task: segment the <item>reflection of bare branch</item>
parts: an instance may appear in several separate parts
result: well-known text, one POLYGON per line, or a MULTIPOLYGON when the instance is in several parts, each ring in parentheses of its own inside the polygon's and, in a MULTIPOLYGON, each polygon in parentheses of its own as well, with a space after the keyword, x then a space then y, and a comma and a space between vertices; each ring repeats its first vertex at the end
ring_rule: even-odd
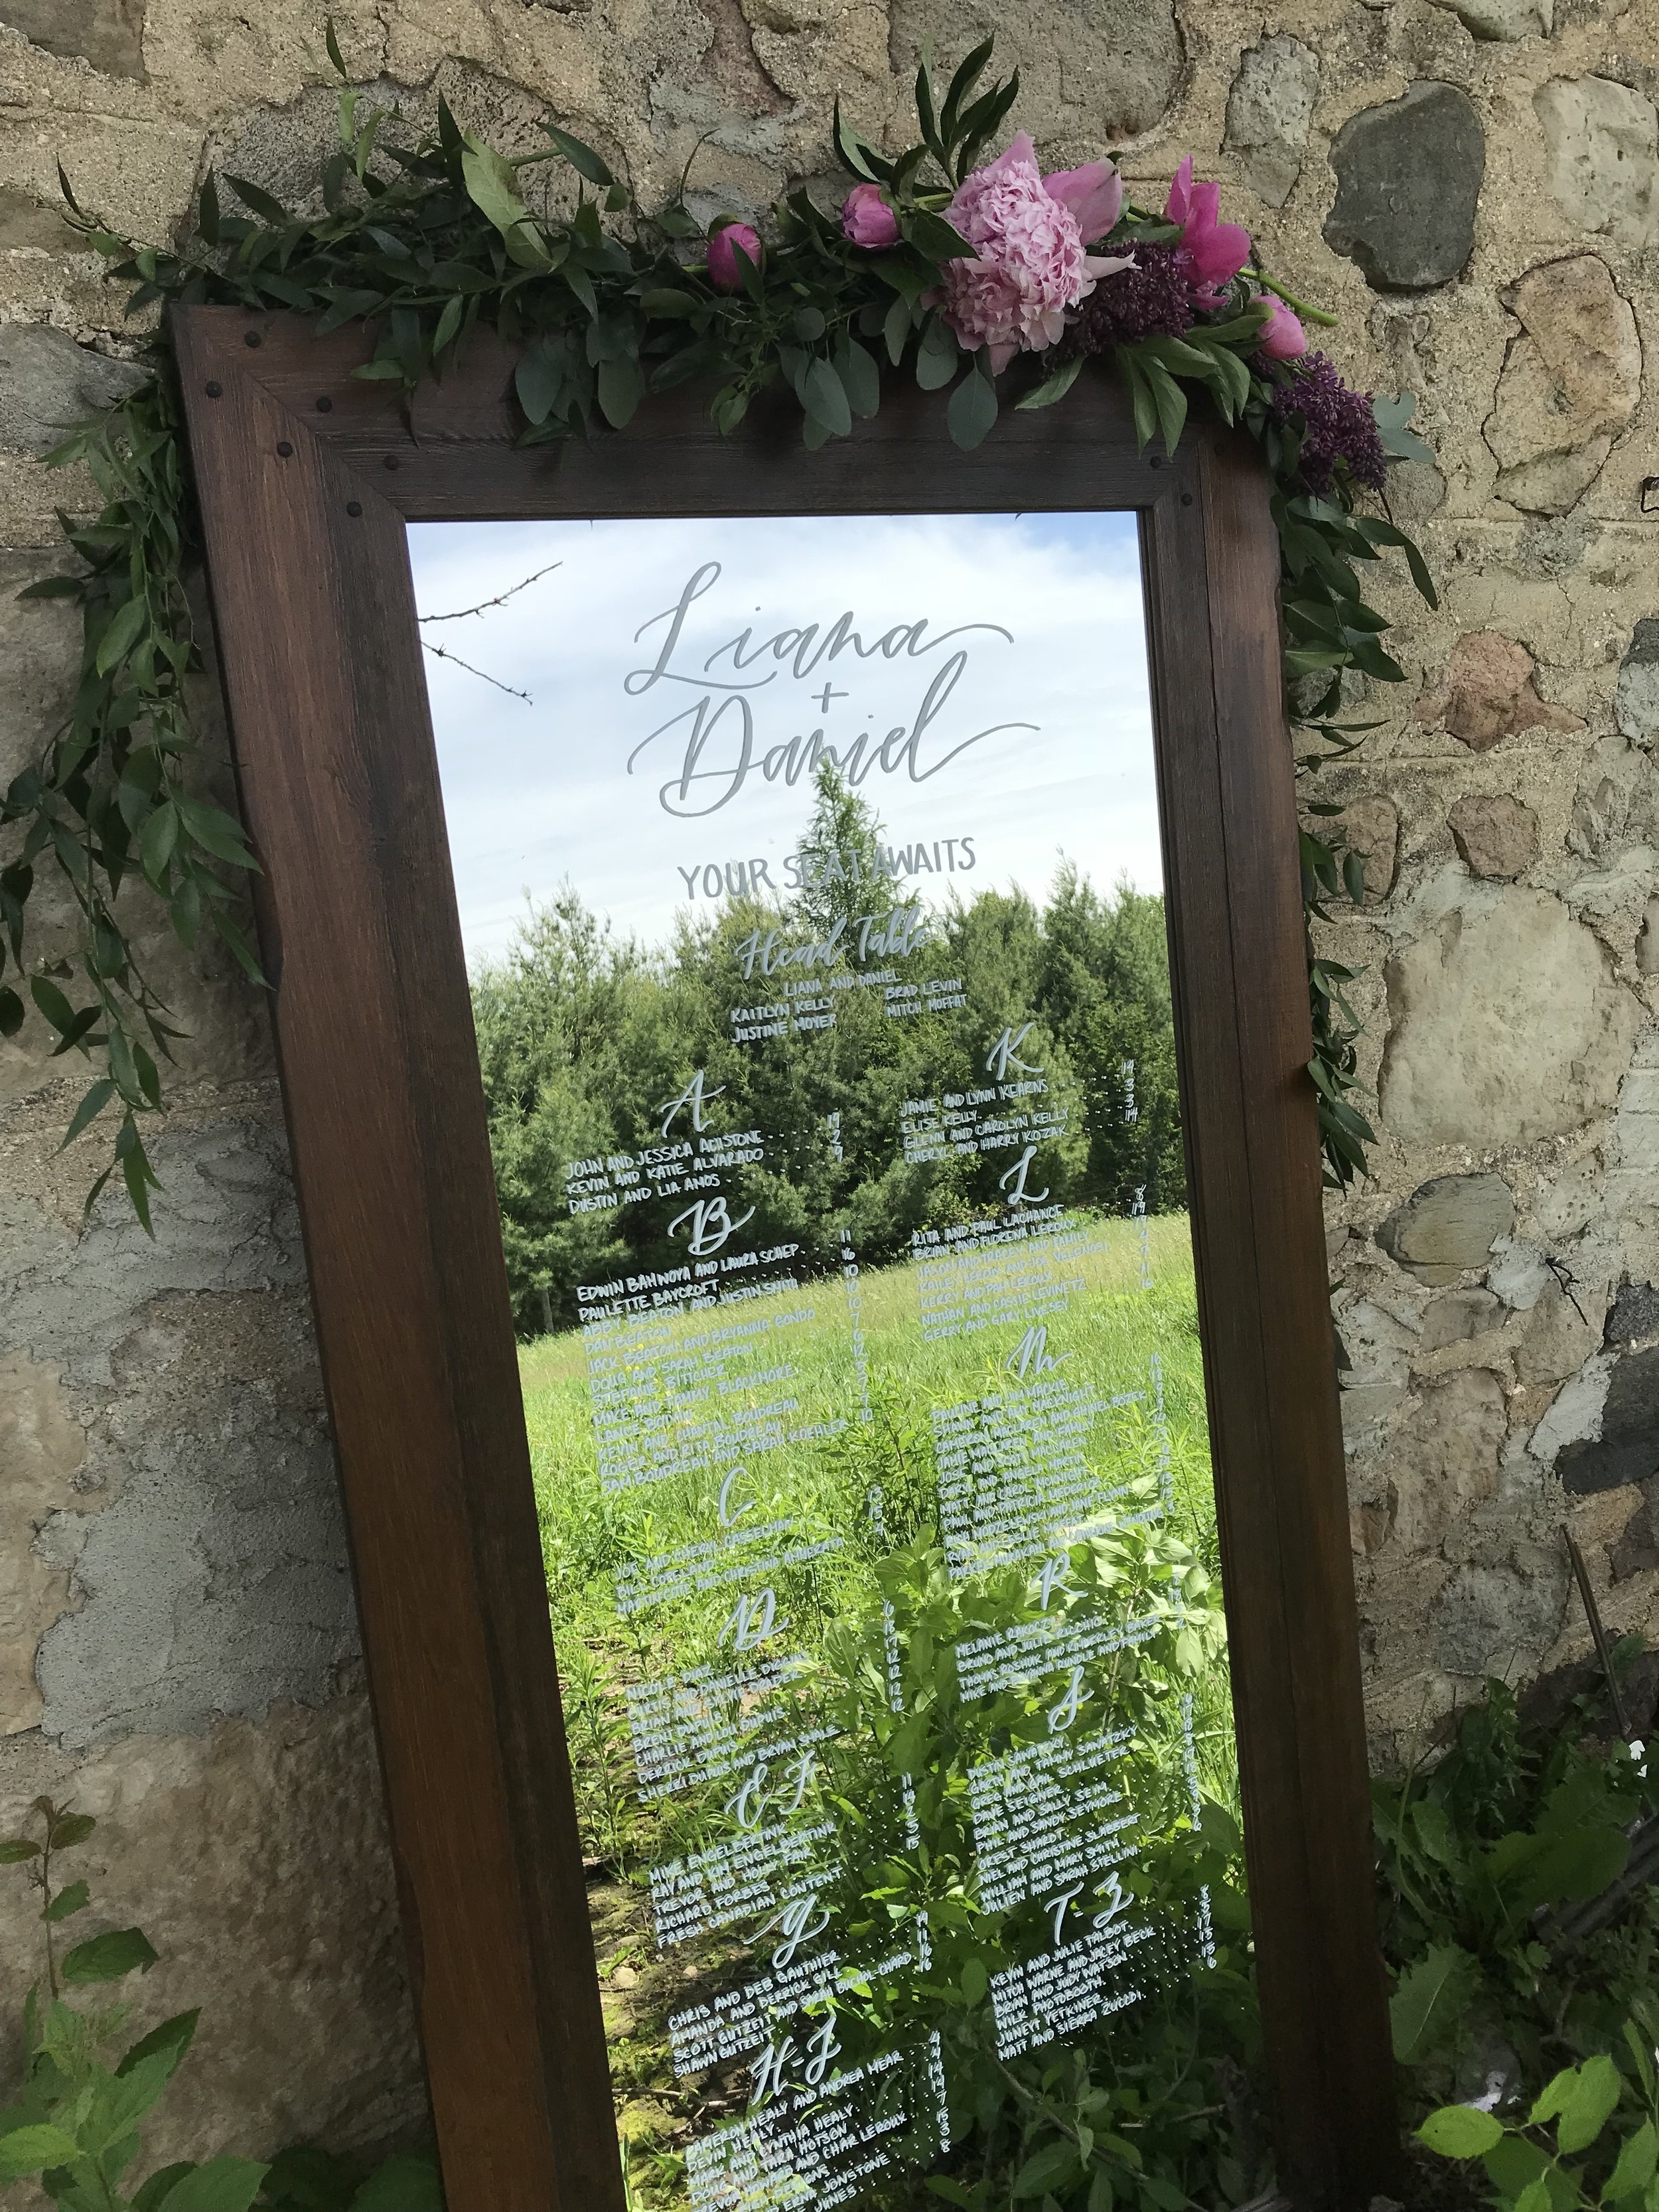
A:
POLYGON ((562 565, 561 561, 550 564, 525 579, 500 595, 469 608, 448 613, 422 616, 418 619, 424 624, 481 616, 487 611, 501 605, 544 576, 562 565))
POLYGON ((489 684, 508 695, 533 704, 533 701, 528 692, 510 686, 466 662, 453 652, 422 640, 423 649, 435 657, 453 662, 457 666, 489 684))

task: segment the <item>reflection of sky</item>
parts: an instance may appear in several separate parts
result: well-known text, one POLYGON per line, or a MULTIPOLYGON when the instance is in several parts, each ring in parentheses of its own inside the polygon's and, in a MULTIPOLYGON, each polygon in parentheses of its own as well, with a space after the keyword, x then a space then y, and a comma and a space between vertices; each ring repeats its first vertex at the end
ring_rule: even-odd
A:
POLYGON ((566 878, 620 927, 658 942, 705 869, 763 858, 778 888, 812 810, 804 750, 816 730, 838 751, 867 732, 862 790, 893 845, 939 844, 942 873, 904 879, 924 893, 1020 884, 1041 897, 1064 855, 1104 890, 1123 875, 1143 890, 1161 887, 1139 556, 1133 516, 1111 514, 424 525, 409 532, 420 611, 441 614, 488 600, 553 561, 553 573, 481 617, 428 626, 423 635, 532 698, 529 705, 447 661, 426 658, 463 927, 470 957, 501 951, 531 900, 544 902, 566 878), (689 580, 702 568, 709 586, 689 607, 665 673, 647 682, 689 580), (977 866, 952 876, 945 840, 966 838, 977 866), (779 659, 767 641, 817 624, 816 637, 779 659), (858 641, 833 652, 825 635, 843 614, 858 641), (733 684, 750 687, 731 705, 709 724, 733 684), (685 774, 701 713, 702 744, 685 774))

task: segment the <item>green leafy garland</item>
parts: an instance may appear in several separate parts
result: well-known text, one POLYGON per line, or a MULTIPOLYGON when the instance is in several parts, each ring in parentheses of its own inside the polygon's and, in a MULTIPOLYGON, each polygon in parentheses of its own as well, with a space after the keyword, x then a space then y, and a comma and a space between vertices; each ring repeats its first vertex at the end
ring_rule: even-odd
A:
MULTIPOLYGON (((313 316, 319 334, 359 321, 375 331, 374 354, 356 373, 413 390, 448 365, 480 324, 522 349, 515 377, 526 445, 622 428, 648 396, 696 379, 714 383, 713 420, 730 432, 758 393, 783 384, 799 398, 809 447, 846 434, 881 402, 880 352, 926 390, 946 387, 951 435, 969 449, 993 429, 1000 402, 988 349, 966 352, 935 300, 945 264, 974 252, 944 212, 1014 102, 1018 76, 978 92, 992 41, 969 55, 941 96, 926 57, 915 85, 921 139, 896 159, 884 156, 835 116, 839 156, 890 212, 890 241, 872 252, 801 188, 779 204, 770 241, 722 216, 705 234, 678 195, 657 214, 644 213, 594 150, 548 122, 549 149, 511 160, 463 131, 441 100, 434 133, 404 149, 384 136, 399 111, 362 108, 329 25, 327 51, 340 77, 338 148, 321 170, 319 216, 296 216, 246 179, 223 179, 243 212, 227 212, 211 173, 199 193, 194 235, 174 253, 121 240, 82 209, 59 167, 70 220, 134 290, 127 307, 217 302, 313 316), (556 161, 578 179, 575 211, 559 220, 528 198, 556 161), (722 283, 707 262, 726 229, 722 283)), ((236 821, 201 797, 203 750, 188 708, 187 679, 200 667, 185 584, 200 553, 179 405, 165 358, 154 380, 56 448, 48 465, 88 465, 105 505, 94 523, 59 518, 81 571, 44 577, 21 596, 75 599, 84 619, 82 674, 69 720, 0 799, 0 826, 21 830, 15 856, 0 872, 0 947, 65 1053, 102 1060, 63 1141, 117 1109, 113 1158, 88 1194, 88 1207, 117 1166, 145 1229, 155 1176, 138 1118, 162 1109, 159 1062, 179 1036, 117 910, 124 884, 138 878, 186 946, 213 933, 257 981, 260 966, 238 919, 251 854, 236 821), (45 861, 68 883, 83 925, 78 960, 25 966, 25 913, 45 861)), ((1365 604, 1358 566, 1397 546, 1431 605, 1434 590, 1418 551, 1340 465, 1317 493, 1304 480, 1296 363, 1270 363, 1258 350, 1273 296, 1301 307, 1258 267, 1244 270, 1182 336, 1152 335, 1114 346, 1143 447, 1158 435, 1173 453, 1194 386, 1259 439, 1277 488, 1287 682, 1324 672, 1325 695, 1302 720, 1330 757, 1351 750, 1370 725, 1335 722, 1344 672, 1404 680, 1378 640, 1388 624, 1365 604)), ((1342 994, 1352 974, 1309 945, 1313 1060, 1328 1182, 1344 1185, 1364 1170, 1370 1128, 1352 1103, 1358 1025, 1342 994)), ((1364 895, 1360 863, 1335 831, 1302 838, 1304 905, 1322 919, 1330 898, 1364 895)), ((1181 226, 1127 203, 1104 246, 1117 254, 1179 241, 1181 226)), ((1063 339, 1016 405, 1029 410, 1063 398, 1083 364, 1063 339)), ((1409 399, 1376 405, 1382 448, 1395 459, 1428 452, 1405 428, 1409 399)), ((25 1001, 0 971, 0 1037, 21 1029, 25 1001)))

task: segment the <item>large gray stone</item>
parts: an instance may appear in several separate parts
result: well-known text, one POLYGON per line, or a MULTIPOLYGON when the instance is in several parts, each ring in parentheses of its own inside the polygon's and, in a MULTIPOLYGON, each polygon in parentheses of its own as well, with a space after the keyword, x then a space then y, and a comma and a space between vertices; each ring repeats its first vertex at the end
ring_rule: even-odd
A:
POLYGON ((1476 40, 1491 41, 1515 41, 1533 35, 1549 36, 1553 29, 1553 0, 1437 0, 1437 3, 1455 12, 1476 40))
POLYGON ((1642 353, 1635 318, 1604 263, 1590 253, 1534 266, 1504 298, 1522 327, 1506 355, 1492 412, 1482 428, 1486 442, 1499 465, 1498 495, 1528 512, 1559 515, 1572 507, 1600 472, 1616 436, 1630 423, 1642 395, 1642 353))
POLYGON ((1424 1314, 1419 1350, 1425 1355, 1498 1330, 1508 1318, 1509 1308, 1489 1290, 1476 1287, 1449 1291, 1431 1302, 1424 1314))
POLYGON ((1615 710, 1620 732, 1633 744, 1650 747, 1659 736, 1659 617, 1643 617, 1636 623, 1631 643, 1620 664, 1615 694, 1615 710))
POLYGON ((1273 206, 1283 206, 1296 181, 1319 88, 1319 65, 1314 52, 1294 36, 1280 31, 1242 54, 1239 70, 1231 89, 1226 112, 1224 146, 1238 154, 1243 176, 1260 198, 1273 206))
POLYGON ((1554 78, 1534 93, 1534 106, 1544 131, 1549 190, 1569 220, 1583 231, 1606 235, 1619 244, 1639 246, 1651 242, 1659 226, 1659 111, 1641 93, 1613 80, 1591 76, 1574 79, 1554 78))
MULTIPOLYGON (((1496 1240, 1510 1233, 1515 1220, 1514 1198, 1507 1182, 1494 1174, 1436 1176, 1421 1185, 1388 1217, 1376 1233, 1376 1242, 1403 1267, 1427 1285, 1440 1287, 1455 1281, 1463 1272, 1485 1267, 1496 1240)), ((1473 1327, 1456 1334, 1474 1334, 1473 1327)))
POLYGON ((142 54, 146 0, 0 0, 0 22, 22 33, 32 43, 58 57, 84 59, 102 73, 141 79, 146 75, 142 54))
POLYGON ((1614 1364, 1601 1417, 1600 1438, 1571 1442, 1561 1449, 1555 1469, 1565 1490, 1574 1495, 1589 1494, 1646 1480, 1659 1473, 1659 1348, 1626 1354, 1614 1364))
POLYGON ((1477 112, 1466 94, 1451 85, 1429 82, 1415 83, 1401 98, 1360 112, 1344 125, 1331 149, 1330 160, 1338 180, 1337 196, 1323 229, 1328 245, 1356 261, 1374 289, 1416 292, 1448 283, 1462 270, 1473 248, 1474 216, 1484 173, 1485 139, 1477 112))
POLYGON ((1022 79, 1018 119, 1040 142, 1060 136, 1097 150, 1147 131, 1163 117, 1181 77, 1185 50, 1172 0, 894 0, 890 19, 889 54, 895 72, 902 79, 914 78, 922 40, 932 37, 942 56, 961 56, 986 34, 996 33, 999 58, 1020 61, 1022 79))
POLYGON ((1555 898, 1540 891, 1476 883, 1418 939, 1397 950, 1385 969, 1391 1023, 1378 1086, 1382 1115, 1401 1142, 1492 1148, 1564 1134, 1613 1105, 1644 1017, 1634 994, 1613 977, 1599 940, 1555 898))
POLYGON ((41 454, 59 443, 80 422, 147 381, 151 373, 142 365, 110 359, 78 345, 68 333, 43 324, 0 324, 0 450, 41 454))

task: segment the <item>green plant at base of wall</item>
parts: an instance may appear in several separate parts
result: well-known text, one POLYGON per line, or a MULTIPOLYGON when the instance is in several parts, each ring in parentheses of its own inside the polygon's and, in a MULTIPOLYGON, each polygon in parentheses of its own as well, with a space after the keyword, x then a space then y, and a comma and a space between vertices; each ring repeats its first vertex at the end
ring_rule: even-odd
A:
POLYGON ((1534 2100, 1523 2118, 1504 2119, 1475 2104, 1443 2106, 1430 2115, 1418 2132, 1426 2148, 1457 2161, 1480 2160, 1495 2202, 1509 2212, 1659 2212, 1659 2076, 1655 2070, 1659 2013, 1644 2004, 1625 2025, 1623 2038, 1629 2075, 1605 2053, 1560 2070, 1534 2100))
MULTIPOLYGON (((340 77, 338 146, 317 179, 322 214, 297 216, 246 179, 207 178, 191 239, 174 253, 119 239, 80 207, 64 177, 69 219, 134 289, 128 308, 211 301, 312 316, 319 333, 355 323, 373 326, 375 350, 356 374, 412 390, 450 365, 480 326, 522 349, 515 378, 526 444, 620 428, 651 396, 693 380, 714 384, 713 419, 728 431, 769 388, 793 392, 809 447, 846 434, 880 407, 883 368, 943 392, 952 436, 970 449, 992 431, 1002 402, 991 346, 965 344, 940 305, 942 283, 975 253, 945 212, 1013 103, 1018 76, 981 90, 989 39, 939 88, 925 58, 916 82, 919 142, 896 158, 882 155, 836 116, 837 152, 879 208, 883 245, 862 246, 802 187, 778 205, 772 240, 720 217, 706 236, 683 202, 646 215, 596 152, 550 122, 547 149, 511 160, 464 131, 440 100, 435 132, 406 147, 391 143, 398 112, 363 107, 329 26, 327 48, 340 77), (555 219, 548 191, 553 163, 579 184, 574 212, 555 219)), ((257 980, 239 892, 254 863, 237 823, 206 799, 185 686, 199 665, 185 587, 199 548, 178 404, 165 355, 155 380, 58 447, 50 465, 87 464, 105 503, 94 521, 61 520, 79 568, 41 578, 21 596, 73 599, 83 611, 82 673, 69 722, 0 798, 0 822, 17 840, 0 876, 0 1037, 20 1031, 29 999, 63 1054, 79 1053, 99 1070, 72 1115, 66 1144, 109 1113, 116 1117, 112 1156, 92 1196, 117 1168, 146 1228, 155 1178, 142 1122, 162 1109, 161 1067, 179 1032, 148 975, 133 932, 159 908, 185 945, 216 934, 257 980), (78 958, 46 964, 26 958, 25 915, 43 866, 66 880, 83 924, 78 958)), ((1385 514, 1365 508, 1387 459, 1428 454, 1406 426, 1413 404, 1350 393, 1322 355, 1273 358, 1261 347, 1289 295, 1255 265, 1200 299, 1183 327, 1102 343, 1127 385, 1140 441, 1176 447, 1194 391, 1258 439, 1277 487, 1286 687, 1323 677, 1325 692, 1300 720, 1323 759, 1351 751, 1368 726, 1336 721, 1345 673, 1401 682, 1361 580, 1366 566, 1397 549, 1431 605, 1435 590, 1416 548, 1385 514)), ((1358 1024, 1342 995, 1351 973, 1309 947, 1312 1060, 1328 1179, 1344 1185, 1364 1170, 1370 1127, 1352 1103, 1358 1024)), ((1304 903, 1319 918, 1328 898, 1364 896, 1363 873, 1338 830, 1303 837, 1304 903)), ((1012 403, 1024 410, 1063 400, 1093 343, 1070 324, 1034 350, 1039 375, 1012 403)), ((1197 231, 1124 202, 1100 246, 1148 264, 1197 231)))
POLYGON ((138 1928, 108 1930, 59 1950, 57 1930, 90 1906, 89 1886, 84 1879, 58 1886, 53 1861, 87 1842, 98 1825, 91 1817, 41 1797, 33 1803, 40 1832, 0 1839, 0 1866, 19 1866, 39 1897, 46 1961, 46 1989, 33 1985, 24 2000, 22 2082, 16 2100, 0 2107, 0 2188, 32 2179, 64 2212, 443 2212, 436 2166, 428 2158, 401 2155, 367 2176, 355 2164, 307 2148, 282 2153, 270 2163, 227 2155, 161 2166, 128 2194, 131 2170, 140 2155, 142 2124, 159 2103, 192 2044, 200 2014, 193 2009, 166 2020, 109 2063, 133 2010, 125 2002, 76 2006, 65 1993, 110 1988, 155 1966, 158 1955, 138 1928))

